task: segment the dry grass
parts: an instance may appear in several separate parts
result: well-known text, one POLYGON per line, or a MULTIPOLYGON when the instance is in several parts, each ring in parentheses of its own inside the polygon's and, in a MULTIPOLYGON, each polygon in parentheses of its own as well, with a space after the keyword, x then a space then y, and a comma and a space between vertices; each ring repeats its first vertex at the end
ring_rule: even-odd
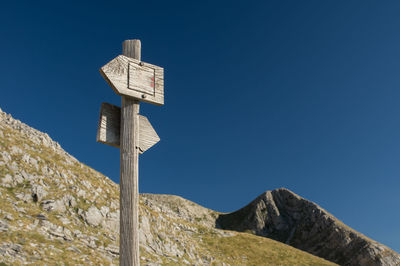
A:
POLYGON ((207 234, 203 235, 203 248, 213 250, 217 260, 234 265, 272 265, 276 266, 281 265, 320 265, 337 265, 318 257, 314 256, 307 253, 267 238, 259 237, 245 233, 238 233, 234 236, 230 237, 216 237, 213 235, 207 234))
MULTIPOLYGON (((225 263, 232 265, 336 265, 276 241, 244 233, 234 233, 229 237, 216 234, 217 230, 198 224, 208 218, 203 216, 196 217, 194 224, 184 220, 167 217, 141 203, 141 215, 146 214, 150 221, 159 220, 163 216, 163 230, 158 231, 152 225, 151 232, 156 238, 161 233, 171 240, 178 236, 185 237, 185 248, 193 247, 198 256, 203 256, 214 265, 221 265, 225 263), (185 225, 196 229, 197 233, 190 235, 182 231, 177 231, 173 236, 172 231, 173 224, 185 225)), ((100 173, 83 164, 77 163, 70 164, 66 163, 65 158, 51 149, 34 143, 26 136, 19 131, 8 128, 2 128, 5 137, 0 139, 0 149, 9 152, 12 146, 17 146, 32 157, 39 159, 39 169, 36 169, 27 163, 23 162, 21 154, 12 155, 12 160, 18 163, 20 168, 33 175, 43 176, 42 167, 48 166, 54 170, 54 174, 45 176, 45 180, 49 193, 45 199, 59 199, 68 194, 74 196, 77 200, 74 214, 65 213, 61 215, 72 220, 78 209, 85 211, 89 206, 94 205, 99 208, 105 205, 109 205, 110 201, 119 201, 119 195, 118 186, 100 173), (66 172, 77 177, 73 185, 84 188, 83 180, 91 184, 92 189, 84 189, 89 193, 85 198, 78 197, 75 190, 70 189, 70 184, 58 177, 56 172, 60 173, 66 172), (93 197, 92 191, 100 187, 103 192, 94 200, 86 200, 93 197), (57 184, 56 179, 62 180, 57 184), (61 184, 64 188, 60 189, 61 184)), ((41 234, 37 229, 28 229, 36 221, 35 215, 45 212, 38 203, 30 202, 26 203, 16 198, 15 194, 21 192, 29 193, 31 184, 28 182, 24 182, 12 188, 0 187, 1 210, 12 215, 15 219, 7 222, 12 228, 21 228, 17 230, 9 230, 0 234, 0 245, 7 243, 21 244, 23 250, 30 258, 34 265, 109 265, 110 263, 103 258, 96 249, 89 248, 78 239, 67 241, 41 234), (25 214, 18 213, 14 208, 12 202, 6 199, 10 199, 26 210, 25 214), (78 247, 81 253, 66 249, 73 246, 78 247)), ((105 236, 108 232, 101 228, 90 227, 81 220, 78 224, 63 225, 59 219, 59 214, 55 212, 50 212, 45 214, 49 222, 67 228, 72 232, 77 229, 86 235, 98 238, 97 245, 106 247, 110 244, 118 246, 119 239, 111 240, 105 236)), ((181 258, 172 258, 149 252, 141 247, 141 255, 143 265, 147 262, 159 262, 163 265, 182 265, 184 260, 193 262, 186 252, 181 258)), ((0 169, 0 178, 12 173, 8 165, 2 165, 0 169)), ((170 203, 172 208, 178 208, 181 200, 170 203)), ((118 258, 114 258, 113 263, 118 265, 118 258)), ((214 212, 210 211, 210 215, 218 215, 214 212)), ((161 242, 166 241, 160 237, 161 242)), ((11 265, 19 265, 18 262, 11 265)), ((0 266, 6 264, 0 262, 0 266)))

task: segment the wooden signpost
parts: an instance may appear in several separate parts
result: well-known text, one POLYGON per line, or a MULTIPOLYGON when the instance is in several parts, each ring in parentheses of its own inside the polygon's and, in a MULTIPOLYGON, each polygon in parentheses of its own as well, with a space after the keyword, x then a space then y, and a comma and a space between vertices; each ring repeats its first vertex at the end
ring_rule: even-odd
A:
POLYGON ((163 89, 164 83, 164 79, 163 68, 157 66, 142 62, 139 60, 122 55, 120 55, 101 68, 100 72, 105 79, 117 94, 136 98, 142 101, 159 105, 163 105, 164 101, 164 93, 163 89))
POLYGON ((121 98, 121 108, 104 102, 101 107, 96 141, 120 148, 120 265, 129 266, 135 266, 140 265, 139 254, 139 229, 138 210, 139 204, 138 181, 138 163, 139 155, 157 143, 160 139, 146 117, 139 115, 139 105, 140 101, 161 105, 164 105, 164 73, 163 68, 146 63, 141 62, 141 40, 125 40, 123 44, 123 54, 115 58, 101 68, 100 72, 107 82, 121 98))
MULTIPOLYGON (((121 108, 117 106, 107 103, 102 103, 101 108, 97 136, 97 141, 112 146, 119 148, 120 146, 120 126, 121 108)), ((160 139, 148 120, 145 116, 139 115, 139 153, 143 153, 157 143, 160 139)))

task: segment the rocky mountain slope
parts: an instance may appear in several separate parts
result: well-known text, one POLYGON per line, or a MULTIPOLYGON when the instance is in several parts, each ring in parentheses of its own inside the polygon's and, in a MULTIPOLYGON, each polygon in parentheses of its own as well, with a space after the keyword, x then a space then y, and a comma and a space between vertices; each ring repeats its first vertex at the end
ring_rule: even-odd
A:
MULTIPOLYGON (((119 195, 119 186, 98 172, 83 164, 67 153, 47 135, 29 127, 0 110, 0 265, 118 265, 119 195)), ((400 256, 386 247, 364 237, 339 222, 316 205, 301 198, 288 190, 276 190, 262 195, 246 207, 232 214, 223 214, 210 210, 177 196, 145 194, 140 195, 140 251, 142 265, 336 265, 333 263, 300 250, 304 250, 337 262, 350 265, 397 265, 400 256), (351 243, 329 257, 332 246, 339 244, 343 233, 351 243), (360 249, 351 249, 354 239, 361 239, 366 241, 356 245, 360 249), (353 260, 348 258, 355 257, 361 254, 361 259, 353 260), (300 249, 281 243, 286 242, 300 249), (369 255, 367 261, 360 260, 369 255), (337 261, 343 257, 347 261, 337 261), (367 264, 354 264, 360 262, 367 264)))
POLYGON ((350 228, 338 220, 332 215, 314 203, 307 200, 286 189, 285 188, 265 192, 244 208, 229 214, 223 214, 218 217, 217 222, 220 228, 238 231, 249 231, 257 235, 267 237, 287 244, 341 265, 400 265, 400 255, 387 247, 377 242, 372 240, 350 228))
MULTIPOLYGON (((77 161, 48 136, 14 119, 0 110, 0 265, 118 265, 119 245, 119 187, 107 177, 77 161)), ((254 235, 216 229, 215 225, 218 213, 176 196, 144 194, 140 196, 140 253, 142 265, 297 265, 335 265, 327 261, 276 241, 254 235)))

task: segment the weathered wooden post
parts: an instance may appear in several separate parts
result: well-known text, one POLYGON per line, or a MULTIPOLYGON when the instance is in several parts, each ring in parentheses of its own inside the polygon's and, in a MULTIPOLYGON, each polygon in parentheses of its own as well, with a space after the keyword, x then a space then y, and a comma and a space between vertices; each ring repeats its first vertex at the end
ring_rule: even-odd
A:
POLYGON ((101 107, 99 123, 97 134, 97 141, 120 148, 120 265, 133 266, 140 265, 139 254, 139 224, 138 215, 139 201, 138 178, 138 165, 139 153, 142 153, 159 141, 159 138, 146 117, 139 115, 139 106, 141 101, 162 105, 164 101, 164 83, 163 68, 142 62, 141 61, 141 40, 125 40, 123 44, 123 56, 118 56, 100 69, 101 74, 117 94, 121 95, 121 108, 104 102, 101 107))
MULTIPOLYGON (((139 132, 139 120, 138 118, 140 105, 139 100, 126 96, 121 96, 121 117, 120 146, 120 265, 140 265, 139 254, 139 228, 138 211, 139 199, 138 182, 139 132)), ((139 60, 141 60, 141 44, 140 40, 127 40, 123 42, 123 55, 139 60)))

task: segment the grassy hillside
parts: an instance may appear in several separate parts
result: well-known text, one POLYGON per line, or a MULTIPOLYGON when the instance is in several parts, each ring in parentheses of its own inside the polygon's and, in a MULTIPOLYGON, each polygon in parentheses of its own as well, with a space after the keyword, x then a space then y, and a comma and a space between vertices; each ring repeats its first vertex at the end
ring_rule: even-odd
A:
MULTIPOLYGON (((72 157, 46 135, 27 126, 0 111, 0 259, 1 265, 118 265, 119 187, 111 180, 72 157)), ((215 223, 218 213, 176 196, 151 195, 141 195, 140 204, 140 229, 141 261, 142 265, 313 265, 334 265, 334 264, 276 241, 248 234, 215 229, 215 223)))

